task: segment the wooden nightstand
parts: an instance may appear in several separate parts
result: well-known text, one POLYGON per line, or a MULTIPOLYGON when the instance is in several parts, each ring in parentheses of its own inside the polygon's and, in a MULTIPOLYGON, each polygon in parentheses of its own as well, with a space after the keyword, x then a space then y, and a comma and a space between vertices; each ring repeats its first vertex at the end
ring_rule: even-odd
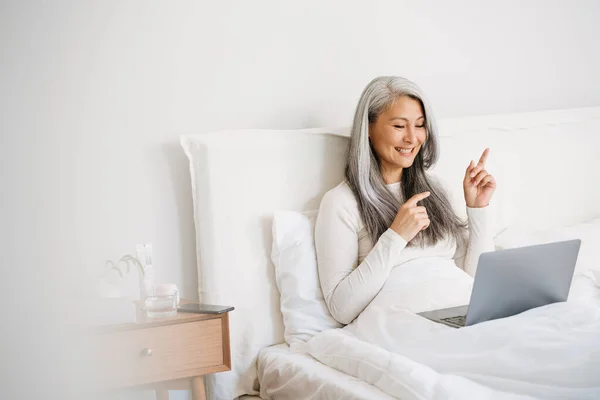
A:
POLYGON ((176 316, 157 319, 149 319, 138 313, 138 323, 118 325, 100 328, 93 336, 97 364, 101 373, 100 381, 101 386, 110 390, 119 390, 131 388, 151 389, 156 391, 157 400, 168 400, 168 390, 192 390, 192 400, 206 399, 203 375, 231 370, 228 313, 218 314, 200 314, 179 312, 176 316))

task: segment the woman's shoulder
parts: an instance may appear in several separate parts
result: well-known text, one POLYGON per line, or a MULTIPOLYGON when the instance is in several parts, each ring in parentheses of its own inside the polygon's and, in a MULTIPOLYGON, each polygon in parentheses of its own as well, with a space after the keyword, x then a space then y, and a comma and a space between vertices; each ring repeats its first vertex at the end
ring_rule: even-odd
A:
POLYGON ((326 209, 330 210, 343 211, 352 215, 358 215, 358 204, 354 194, 347 181, 344 181, 339 184, 325 193, 321 202, 321 210, 326 209))
POLYGON ((327 199, 330 201, 342 204, 357 204, 354 194, 347 181, 345 180, 326 192, 323 198, 324 200, 327 199))

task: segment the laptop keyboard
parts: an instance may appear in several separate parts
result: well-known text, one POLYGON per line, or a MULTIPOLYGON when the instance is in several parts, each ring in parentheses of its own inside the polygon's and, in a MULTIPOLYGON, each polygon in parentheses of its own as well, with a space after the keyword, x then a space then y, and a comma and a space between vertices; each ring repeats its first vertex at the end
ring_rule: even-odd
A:
POLYGON ((466 320, 466 316, 456 316, 454 317, 444 318, 440 320, 445 322, 447 322, 446 323, 462 327, 465 326, 466 320))

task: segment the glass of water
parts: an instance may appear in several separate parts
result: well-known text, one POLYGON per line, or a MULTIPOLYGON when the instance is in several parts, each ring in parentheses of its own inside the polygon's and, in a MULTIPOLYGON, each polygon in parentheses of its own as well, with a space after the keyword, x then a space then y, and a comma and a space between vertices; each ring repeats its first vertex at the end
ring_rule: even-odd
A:
POLYGON ((177 315, 177 306, 178 290, 156 291, 146 297, 145 304, 146 313, 148 318, 157 318, 168 317, 177 315))

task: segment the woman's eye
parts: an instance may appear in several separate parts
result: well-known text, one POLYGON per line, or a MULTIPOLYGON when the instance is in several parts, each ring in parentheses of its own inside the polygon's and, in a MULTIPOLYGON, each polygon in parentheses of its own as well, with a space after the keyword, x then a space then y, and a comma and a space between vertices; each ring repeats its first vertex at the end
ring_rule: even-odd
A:
POLYGON ((398 129, 404 129, 405 127, 406 126, 398 125, 393 126, 398 129))
POLYGON ((423 128, 426 126, 424 125, 417 125, 416 128, 423 128))

